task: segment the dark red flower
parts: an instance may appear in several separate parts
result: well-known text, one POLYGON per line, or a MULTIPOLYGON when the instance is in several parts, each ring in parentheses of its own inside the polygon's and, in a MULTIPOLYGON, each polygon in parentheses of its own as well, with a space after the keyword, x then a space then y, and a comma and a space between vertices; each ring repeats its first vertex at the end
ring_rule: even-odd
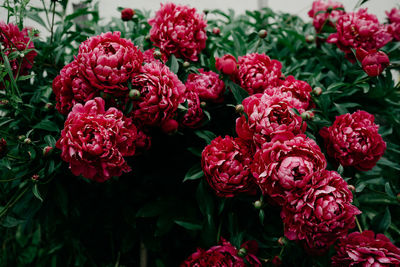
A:
POLYGON ((291 240, 304 240, 306 249, 312 254, 320 254, 325 252, 337 239, 346 235, 349 229, 355 227, 355 215, 362 213, 356 207, 351 204, 353 196, 347 184, 337 172, 324 170, 315 173, 309 185, 300 191, 293 194, 288 194, 286 203, 283 207, 281 214, 285 228, 285 236, 291 240))
POLYGON ((109 32, 89 38, 79 46, 79 53, 77 58, 77 62, 79 66, 79 71, 89 82, 93 87, 116 96, 124 95, 128 94, 127 82, 133 74, 138 72, 143 62, 143 56, 140 50, 129 40, 120 37, 120 32, 109 32))
POLYGON ((4 157, 7 153, 8 149, 7 148, 7 143, 5 139, 3 138, 1 138, 0 141, 0 159, 4 157))
POLYGON ((179 267, 209 267, 213 266, 218 267, 247 267, 245 260, 253 267, 261 267, 261 264, 257 257, 249 251, 244 258, 238 256, 238 249, 233 246, 229 242, 222 239, 221 244, 216 246, 212 247, 206 251, 204 249, 198 248, 197 251, 187 258, 179 267))
POLYGON ((130 8, 126 8, 121 11, 121 19, 124 21, 130 21, 134 15, 135 13, 136 12, 132 9, 130 8))
POLYGON ((343 15, 339 18, 336 24, 336 28, 337 32, 330 35, 327 40, 328 43, 335 43, 342 51, 346 53, 346 57, 353 62, 355 60, 351 49, 363 48, 368 51, 374 49, 379 49, 389 42, 392 38, 391 34, 387 31, 387 27, 379 22, 375 15, 367 13, 367 9, 360 9, 357 13, 350 12, 343 15))
POLYGON ((374 77, 380 75, 383 71, 389 64, 390 62, 388 57, 384 52, 375 50, 375 49, 368 51, 365 50, 359 47, 356 51, 356 55, 357 59, 361 62, 363 70, 368 74, 368 76, 374 77))
POLYGON ((277 203, 282 205, 287 201, 288 195, 293 195, 293 192, 302 191, 316 178, 315 174, 326 167, 326 162, 325 158, 317 144, 313 140, 308 138, 304 135, 300 135, 294 136, 291 132, 276 135, 271 141, 265 143, 258 149, 253 158, 251 166, 251 171, 263 193, 268 195, 277 203))
POLYGON ((196 92, 201 100, 207 100, 219 103, 223 101, 223 95, 225 91, 225 85, 223 81, 219 79, 219 75, 212 71, 204 71, 203 69, 199 69, 199 74, 194 73, 190 73, 185 84, 188 90, 196 92))
POLYGON ((170 134, 174 133, 178 130, 179 124, 175 119, 168 119, 161 124, 161 128, 164 133, 170 134))
POLYGON ((150 39, 155 46, 159 47, 162 52, 168 55, 174 54, 176 57, 186 59, 186 60, 197 61, 199 54, 205 47, 207 37, 205 29, 207 24, 202 15, 196 13, 196 9, 181 5, 176 5, 173 3, 168 3, 164 4, 161 4, 161 7, 156 13, 155 17, 149 20, 148 22, 152 27, 150 31, 150 39))
POLYGON ((187 127, 192 128, 196 128, 200 126, 203 121, 204 117, 204 113, 202 109, 200 104, 200 100, 198 95, 195 91, 187 90, 185 94, 185 101, 187 104, 187 110, 181 121, 181 124, 187 127))
POLYGON ((216 61, 215 64, 216 69, 220 71, 224 74, 229 75, 234 75, 237 71, 237 61, 235 57, 229 54, 227 54, 220 58, 218 57, 215 58, 216 61))
POLYGON ((243 56, 239 57, 238 64, 238 77, 240 81, 240 84, 249 94, 262 93, 266 88, 276 86, 279 84, 281 73, 282 64, 276 60, 271 60, 268 56, 264 54, 253 53, 243 56))
POLYGON ((338 161, 343 166, 354 166, 357 170, 366 171, 371 169, 375 166, 377 161, 382 157, 386 149, 386 145, 378 131, 379 126, 374 123, 374 116, 364 111, 360 110, 354 113, 337 116, 335 121, 332 126, 322 128, 320 134, 324 139, 327 150, 327 154, 338 161))
POLYGON ((90 85, 90 83, 81 75, 79 71, 79 66, 75 60, 63 67, 59 74, 53 81, 53 86, 52 84, 53 91, 56 97, 56 107, 59 112, 64 115, 68 114, 71 110, 74 105, 78 103, 85 103, 89 100, 93 99, 98 94, 98 90, 90 85))
POLYGON ((328 26, 335 27, 335 23, 338 18, 345 13, 343 4, 329 0, 325 2, 321 0, 313 1, 312 8, 308 13, 309 17, 313 18, 313 25, 317 33, 323 32, 324 27, 328 26))
POLYGON ((233 138, 229 136, 225 136, 225 139, 219 136, 210 143, 202 152, 202 168, 208 183, 215 191, 218 196, 225 197, 232 197, 240 193, 245 193, 252 194, 256 193, 256 188, 253 177, 250 172, 251 155, 249 145, 247 144, 239 138, 233 138))
POLYGON ((140 91, 140 95, 139 99, 133 102, 133 109, 132 114, 135 120, 137 120, 144 125, 153 126, 160 125, 164 122, 174 117, 179 104, 183 102, 186 88, 174 73, 165 65, 159 62, 151 62, 153 63, 146 64, 142 67, 140 73, 132 78, 132 87, 140 91))
POLYGON ((65 121, 64 128, 61 133, 61 138, 56 142, 56 147, 62 150, 61 157, 64 161, 68 162, 72 173, 77 176, 80 175, 98 182, 103 182, 109 179, 113 176, 119 176, 124 172, 128 172, 131 170, 123 158, 125 156, 132 156, 135 152, 135 142, 137 134, 137 129, 130 119, 123 116, 122 112, 114 108, 109 108, 106 112, 104 106, 104 100, 98 97, 94 99, 87 101, 85 105, 79 104, 75 105, 65 121))
POLYGON ((336 248, 337 254, 332 257, 332 267, 363 266, 379 267, 400 266, 400 249, 393 244, 384 234, 377 234, 376 237, 374 231, 366 230, 361 233, 357 232, 353 232, 346 237, 342 238, 336 248))

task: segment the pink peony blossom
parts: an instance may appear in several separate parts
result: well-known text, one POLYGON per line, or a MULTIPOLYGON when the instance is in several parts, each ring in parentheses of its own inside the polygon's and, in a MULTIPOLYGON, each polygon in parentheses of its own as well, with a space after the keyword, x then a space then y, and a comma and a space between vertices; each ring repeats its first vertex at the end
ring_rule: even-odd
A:
POLYGON ((240 84, 249 94, 262 93, 267 87, 276 86, 279 84, 279 78, 282 76, 281 71, 282 65, 279 61, 275 60, 271 60, 268 56, 264 54, 254 53, 239 57, 238 64, 239 64, 238 73, 238 77, 240 81, 240 84))
POLYGON ((250 172, 251 154, 250 148, 244 141, 239 138, 233 138, 229 136, 224 136, 226 138, 218 137, 211 142, 202 152, 202 168, 208 183, 215 191, 218 196, 225 197, 232 197, 240 193, 245 193, 252 194, 256 193, 256 187, 252 176, 250 172))
POLYGON ((71 110, 74 105, 78 103, 85 103, 89 100, 93 99, 98 94, 98 90, 90 85, 90 83, 81 75, 79 71, 79 66, 75 60, 63 67, 59 74, 53 81, 53 91, 56 96, 56 107, 59 112, 64 115, 68 114, 71 110))
POLYGON ((132 77, 132 88, 136 89, 140 91, 140 95, 139 99, 133 102, 133 109, 132 114, 135 120, 137 120, 145 125, 152 126, 160 125, 164 122, 174 117, 179 104, 183 102, 186 89, 185 87, 175 74, 166 66, 159 62, 153 62, 143 66, 140 71, 140 73, 132 77))
POLYGON ((378 131, 379 126, 374 123, 374 116, 364 111, 359 110, 351 114, 348 113, 343 115, 337 116, 332 126, 323 128, 320 130, 320 134, 324 139, 328 155, 336 160, 343 166, 354 166, 357 170, 366 171, 372 169, 384 153, 386 149, 386 145, 378 131))
POLYGON ((351 204, 353 196, 347 184, 337 172, 331 171, 323 170, 314 174, 314 177, 309 185, 296 194, 288 194, 286 203, 283 207, 281 214, 285 228, 285 236, 291 240, 304 240, 306 248, 311 254, 320 254, 325 252, 337 239, 346 235, 348 230, 355 227, 355 215, 362 213, 356 207, 351 204))
POLYGON ((251 171, 263 193, 268 195, 278 204, 284 204, 287 200, 287 195, 293 195, 295 191, 304 191, 307 186, 316 178, 315 174, 322 170, 326 167, 326 162, 325 158, 317 144, 313 140, 308 138, 304 135, 300 135, 294 136, 291 132, 281 134, 277 135, 269 142, 263 144, 257 151, 254 156, 251 166, 251 171))
POLYGON ((356 55, 357 59, 361 62, 363 70, 370 76, 372 77, 379 76, 387 66, 389 66, 390 61, 388 57, 384 52, 380 51, 372 50, 368 51, 368 52, 361 48, 356 49, 356 55))
POLYGON ((357 49, 358 48, 362 48, 368 51, 374 49, 379 49, 389 42, 392 38, 386 27, 382 23, 381 25, 375 15, 367 13, 367 9, 360 9, 357 13, 351 12, 345 14, 339 18, 336 24, 336 28, 337 32, 332 34, 328 37, 327 42, 336 44, 346 55, 349 60, 353 62, 355 61, 354 56, 352 53, 351 48, 357 49))
POLYGON ((172 3, 168 3, 164 4, 161 4, 161 7, 156 13, 155 17, 149 20, 148 22, 152 27, 150 31, 150 39, 155 46, 159 47, 162 52, 168 55, 174 54, 176 57, 186 59, 186 60, 197 61, 199 53, 205 48, 207 37, 205 29, 207 24, 202 15, 196 13, 196 9, 172 3))
POLYGON ((252 95, 243 100, 244 113, 248 116, 243 115, 236 120, 236 131, 239 137, 246 140, 251 140, 260 145, 271 140, 272 137, 277 134, 289 131, 295 134, 304 133, 307 127, 306 123, 302 121, 301 117, 295 114, 290 105, 293 102, 291 93, 286 92, 276 91, 274 95, 269 95, 268 93, 252 95))
POLYGON ((121 32, 107 32, 100 35, 89 38, 79 46, 79 53, 77 59, 80 73, 86 78, 93 87, 116 96, 124 95, 128 93, 127 83, 130 77, 135 73, 139 71, 143 61, 143 56, 140 50, 129 40, 120 37, 121 32))
POLYGON ((135 154, 135 142, 137 135, 137 129, 130 119, 123 116, 122 112, 114 108, 109 108, 106 112, 104 106, 104 100, 98 97, 94 99, 87 101, 84 106, 79 103, 75 105, 65 121, 64 128, 61 133, 61 138, 56 142, 56 147, 62 150, 61 157, 64 161, 69 162, 69 167, 74 175, 80 175, 98 182, 103 182, 109 179, 113 176, 120 176, 124 172, 128 172, 131 170, 123 158, 125 156, 131 156, 135 154))
POLYGON ((204 117, 204 113, 200 105, 200 100, 198 95, 195 91, 188 90, 185 95, 185 100, 187 103, 187 111, 183 117, 181 123, 183 125, 190 128, 196 128, 200 126, 203 121, 204 117))
MULTIPOLYGON (((19 72, 19 75, 25 75, 29 72, 27 71, 32 68, 34 60, 37 54, 33 43, 29 36, 28 32, 28 28, 24 28, 21 32, 17 26, 12 23, 7 24, 6 25, 4 21, 0 21, 0 42, 3 47, 2 49, 5 55, 9 58, 10 54, 18 51, 22 57, 19 56, 13 59, 9 59, 9 60, 14 78, 15 78, 19 72), (25 51, 30 50, 29 53, 25 51)), ((3 64, 4 63, 4 59, 0 56, 0 63, 3 64)), ((5 87, 4 83, 0 84, 0 89, 5 87)))
POLYGON ((353 232, 346 237, 342 238, 336 248, 337 254, 332 257, 332 267, 357 266, 379 267, 400 266, 400 249, 393 244, 384 234, 377 234, 376 237, 374 231, 366 230, 361 233, 357 232, 353 232))
POLYGON ((199 74, 194 73, 190 73, 187 80, 185 84, 188 90, 196 92, 201 100, 209 100, 214 102, 219 103, 223 101, 223 95, 225 91, 225 85, 223 81, 219 79, 219 75, 212 71, 204 71, 203 69, 199 69, 199 74))
POLYGON ((216 61, 215 64, 216 69, 220 71, 224 74, 229 75, 235 75, 237 71, 237 61, 235 57, 229 54, 227 54, 220 58, 218 57, 215 58, 216 61))
POLYGON ((390 24, 386 26, 388 27, 388 31, 396 41, 400 41, 400 9, 394 8, 390 11, 391 12, 386 11, 386 14, 388 18, 390 24))
POLYGON ((247 262, 254 267, 261 267, 261 263, 254 254, 256 254, 257 250, 249 250, 246 244, 247 242, 241 246, 247 248, 247 254, 243 257, 238 256, 239 250, 225 240, 223 238, 221 244, 216 246, 212 247, 206 251, 204 249, 198 248, 197 251, 187 258, 179 267, 208 267, 212 266, 231 267, 244 267, 249 266, 245 263, 247 262))
POLYGON ((338 18, 345 13, 343 4, 329 0, 325 2, 321 0, 313 1, 312 8, 308 13, 309 17, 313 18, 313 25, 317 33, 322 33, 325 26, 335 27, 335 23, 338 18))

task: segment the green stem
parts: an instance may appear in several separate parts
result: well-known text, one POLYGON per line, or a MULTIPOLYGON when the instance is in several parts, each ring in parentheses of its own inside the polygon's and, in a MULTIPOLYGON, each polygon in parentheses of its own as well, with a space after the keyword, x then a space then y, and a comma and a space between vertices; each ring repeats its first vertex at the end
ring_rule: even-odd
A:
POLYGON ((357 225, 357 227, 360 233, 364 232, 363 231, 361 226, 359 222, 357 217, 355 215, 355 221, 357 225))
POLYGON ((27 187, 25 187, 23 191, 14 199, 7 203, 5 207, 1 210, 0 214, 0 218, 2 218, 8 211, 11 207, 15 205, 18 201, 30 188, 28 185, 27 187))
POLYGON ((50 39, 52 44, 53 42, 53 32, 54 26, 55 10, 56 2, 54 1, 52 1, 53 7, 52 11, 52 15, 51 30, 51 37, 50 39))
POLYGON ((219 223, 217 234, 217 241, 216 239, 217 243, 220 241, 221 234, 222 224, 222 217, 219 223))

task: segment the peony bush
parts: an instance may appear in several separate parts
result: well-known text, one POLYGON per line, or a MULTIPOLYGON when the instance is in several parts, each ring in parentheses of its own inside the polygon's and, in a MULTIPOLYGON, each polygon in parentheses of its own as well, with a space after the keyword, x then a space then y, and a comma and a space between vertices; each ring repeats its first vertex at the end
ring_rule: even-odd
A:
POLYGON ((119 8, 119 16, 106 22, 99 19, 98 4, 89 2, 69 15, 67 11, 68 1, 50 1, 40 7, 28 2, 6 1, 2 5, 8 17, 0 22, 0 232, 0 266, 200 266, 400 266, 400 179, 400 90, 399 7, 386 10, 387 20, 381 21, 360 2, 352 11, 345 10, 341 2, 316 0, 310 6, 306 22, 295 15, 279 13, 267 8, 235 15, 233 11, 201 10, 173 3, 162 3, 157 11, 145 11, 129 6, 119 8), (41 25, 42 31, 32 28, 32 20, 41 25))

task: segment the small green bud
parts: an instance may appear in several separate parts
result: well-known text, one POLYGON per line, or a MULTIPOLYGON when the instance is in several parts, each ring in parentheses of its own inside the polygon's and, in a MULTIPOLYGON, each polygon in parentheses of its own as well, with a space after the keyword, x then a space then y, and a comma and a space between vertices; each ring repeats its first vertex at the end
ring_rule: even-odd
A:
POLYGON ((247 255, 247 250, 244 248, 240 248, 238 252, 238 256, 243 258, 244 257, 247 255))
POLYGON ((187 61, 186 60, 183 64, 184 69, 185 68, 188 68, 190 65, 191 64, 187 61))
POLYGON ((235 109, 236 113, 241 114, 244 112, 244 106, 241 104, 239 104, 235 106, 235 109))
POLYGON ((262 201, 258 200, 254 202, 253 205, 256 209, 261 209, 262 205, 262 201))
POLYGON ((140 91, 136 89, 133 89, 129 91, 129 98, 133 100, 138 100, 140 97, 141 96, 140 91))
POLYGON ((262 39, 266 38, 268 34, 266 30, 264 29, 263 29, 258 32, 258 36, 262 39))

